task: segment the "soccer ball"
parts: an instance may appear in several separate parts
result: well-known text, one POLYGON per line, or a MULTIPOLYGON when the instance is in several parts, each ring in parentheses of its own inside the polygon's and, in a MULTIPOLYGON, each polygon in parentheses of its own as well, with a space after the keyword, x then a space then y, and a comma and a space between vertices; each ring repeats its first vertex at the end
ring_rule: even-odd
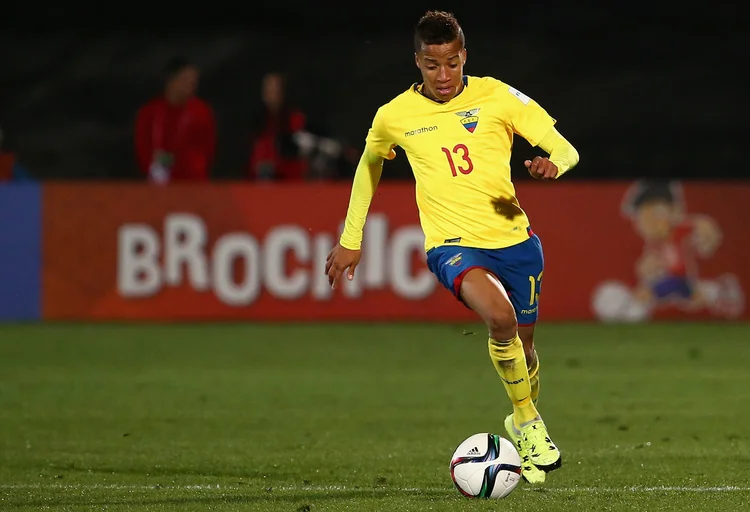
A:
POLYGON ((596 317, 603 322, 628 323, 640 322, 646 320, 651 313, 648 305, 638 301, 629 287, 623 283, 616 281, 609 280, 599 284, 594 291, 591 304, 596 317))
POLYGON ((450 471, 453 482, 460 493, 467 497, 476 498, 503 498, 510 494, 518 484, 521 478, 521 461, 519 453, 511 442, 505 438, 491 433, 478 433, 469 437, 458 446, 453 455, 450 465, 450 471))

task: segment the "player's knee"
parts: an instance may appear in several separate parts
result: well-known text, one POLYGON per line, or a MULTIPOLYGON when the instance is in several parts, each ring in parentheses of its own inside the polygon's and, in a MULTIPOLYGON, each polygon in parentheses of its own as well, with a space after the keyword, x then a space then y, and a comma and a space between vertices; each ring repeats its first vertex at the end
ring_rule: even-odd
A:
POLYGON ((490 337, 496 340, 509 340, 515 337, 518 329, 517 320, 514 312, 512 308, 496 308, 486 320, 487 326, 489 330, 490 337))

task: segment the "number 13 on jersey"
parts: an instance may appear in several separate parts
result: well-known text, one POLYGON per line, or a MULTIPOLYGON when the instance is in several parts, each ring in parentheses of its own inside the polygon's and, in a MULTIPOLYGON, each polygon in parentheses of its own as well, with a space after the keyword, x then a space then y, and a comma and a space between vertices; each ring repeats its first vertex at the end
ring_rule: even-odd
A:
POLYGON ((447 159, 453 177, 457 177, 459 172, 462 174, 467 175, 473 171, 474 167, 469 154, 469 150, 465 144, 457 144, 451 149, 444 147, 441 148, 447 159))

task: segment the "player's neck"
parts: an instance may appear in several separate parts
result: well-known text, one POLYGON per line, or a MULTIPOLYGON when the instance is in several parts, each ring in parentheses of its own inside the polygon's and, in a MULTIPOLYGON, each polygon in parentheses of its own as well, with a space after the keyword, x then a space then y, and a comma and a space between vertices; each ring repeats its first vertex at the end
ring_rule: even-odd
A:
POLYGON ((466 77, 464 77, 461 82, 456 93, 453 97, 448 100, 442 100, 427 93, 424 86, 424 82, 417 85, 416 90, 423 96, 428 99, 437 103, 442 104, 449 102, 459 96, 464 90, 466 86, 466 77))

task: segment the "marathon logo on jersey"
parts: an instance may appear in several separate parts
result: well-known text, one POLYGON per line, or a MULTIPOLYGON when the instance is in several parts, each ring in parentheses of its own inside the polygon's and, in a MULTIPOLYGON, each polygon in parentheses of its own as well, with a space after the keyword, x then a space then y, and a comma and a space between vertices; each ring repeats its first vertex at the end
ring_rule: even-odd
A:
POLYGON ((476 114, 479 112, 480 108, 476 108, 465 111, 460 111, 455 113, 461 118, 460 122, 470 133, 474 133, 478 123, 479 118, 476 114))
POLYGON ((406 131, 404 134, 405 137, 408 137, 424 133, 426 133, 434 131, 438 129, 438 126, 429 126, 425 127, 422 127, 414 130, 406 131))

